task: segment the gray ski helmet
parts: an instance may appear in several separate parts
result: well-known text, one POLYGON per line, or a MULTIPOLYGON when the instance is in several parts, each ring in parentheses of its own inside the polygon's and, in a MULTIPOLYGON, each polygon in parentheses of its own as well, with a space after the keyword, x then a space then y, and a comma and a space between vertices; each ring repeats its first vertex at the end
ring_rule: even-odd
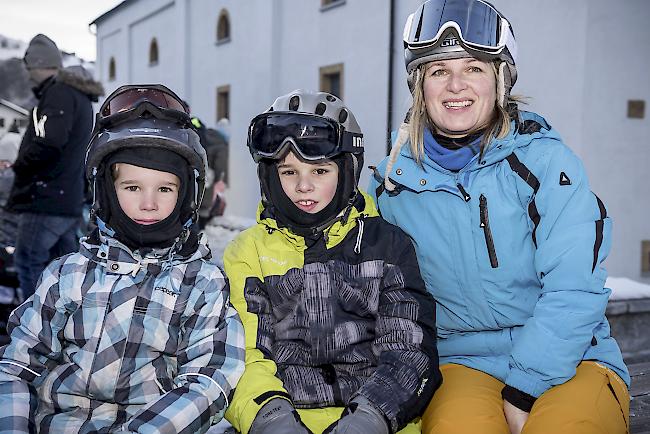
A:
POLYGON ((194 173, 195 185, 191 187, 193 198, 191 206, 192 210, 192 218, 195 222, 198 217, 198 210, 204 195, 207 167, 207 158, 205 150, 201 145, 198 134, 188 125, 183 126, 170 120, 151 117, 139 117, 113 125, 109 125, 95 132, 91 139, 86 152, 86 175, 93 192, 93 210, 100 204, 96 204, 96 184, 99 172, 106 169, 103 165, 103 161, 117 149, 142 147, 167 149, 179 155, 188 161, 194 173))
MULTIPOLYGON (((341 99, 327 92, 315 92, 301 89, 297 89, 277 98, 266 112, 294 112, 305 113, 325 117, 333 120, 342 126, 345 131, 357 134, 363 136, 361 129, 352 111, 345 105, 341 99)), ((354 170, 355 182, 358 183, 363 163, 363 146, 361 146, 358 152, 352 154, 355 169, 354 170)))
POLYGON ((505 95, 499 97, 504 101, 517 80, 516 60, 517 56, 517 45, 510 22, 488 2, 483 0, 428 0, 407 18, 403 33, 405 61, 409 87, 414 86, 416 68, 422 64, 437 60, 444 60, 468 57, 474 57, 482 61, 497 62, 500 85, 505 95))

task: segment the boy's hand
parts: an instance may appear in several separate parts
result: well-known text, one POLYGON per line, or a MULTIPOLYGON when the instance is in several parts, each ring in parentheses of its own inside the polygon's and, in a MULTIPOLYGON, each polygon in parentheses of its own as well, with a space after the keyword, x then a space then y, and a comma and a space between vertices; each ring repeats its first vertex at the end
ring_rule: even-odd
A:
POLYGON ((504 398, 504 412, 511 434, 520 434, 530 414, 518 408, 506 400, 504 398))
POLYGON ((280 398, 274 398, 267 403, 260 409, 251 426, 249 434, 274 434, 278 433, 289 434, 313 434, 302 422, 297 412, 288 400, 280 398))
POLYGON ((322 434, 366 434, 370 433, 377 434, 389 434, 388 426, 383 415, 365 398, 360 396, 353 399, 344 412, 341 419, 328 427, 322 434))

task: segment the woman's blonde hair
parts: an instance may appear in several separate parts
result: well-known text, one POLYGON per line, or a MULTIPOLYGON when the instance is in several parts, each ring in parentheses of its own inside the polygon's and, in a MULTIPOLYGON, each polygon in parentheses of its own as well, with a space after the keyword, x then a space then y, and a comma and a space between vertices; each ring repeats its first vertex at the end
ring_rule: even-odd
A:
MULTIPOLYGON (((413 102, 409 114, 408 124, 411 153, 419 164, 424 156, 424 128, 429 128, 432 132, 436 131, 434 122, 430 119, 426 107, 424 95, 424 83, 425 73, 429 63, 425 63, 418 66, 414 73, 412 95, 413 102)), ((493 116, 486 129, 481 142, 480 158, 482 156, 486 146, 493 138, 505 138, 510 131, 510 126, 513 116, 517 115, 516 104, 521 102, 521 98, 508 95, 505 107, 498 103, 498 88, 495 103, 493 116)), ((497 86, 499 82, 499 70, 497 62, 490 62, 491 68, 495 75, 497 86)), ((468 135, 476 132, 471 130, 468 135)))

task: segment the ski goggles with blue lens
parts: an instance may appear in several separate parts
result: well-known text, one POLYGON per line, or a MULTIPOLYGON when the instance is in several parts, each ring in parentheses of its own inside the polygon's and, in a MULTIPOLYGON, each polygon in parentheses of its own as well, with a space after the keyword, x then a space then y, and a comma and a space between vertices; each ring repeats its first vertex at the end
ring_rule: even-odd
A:
POLYGON ((303 160, 314 161, 332 158, 342 153, 363 153, 363 135, 346 131, 342 125, 330 118, 307 113, 287 112, 267 112, 257 116, 252 120, 249 128, 247 144, 255 163, 265 158, 272 159, 278 159, 284 156, 287 148, 292 148, 303 160))
POLYGON ((446 30, 454 29, 460 39, 459 43, 464 47, 491 55, 498 55, 506 48, 514 51, 514 35, 509 22, 490 4, 481 0, 429 0, 420 6, 416 11, 408 17, 404 30, 404 47, 414 51, 419 49, 430 48, 438 42, 446 30))

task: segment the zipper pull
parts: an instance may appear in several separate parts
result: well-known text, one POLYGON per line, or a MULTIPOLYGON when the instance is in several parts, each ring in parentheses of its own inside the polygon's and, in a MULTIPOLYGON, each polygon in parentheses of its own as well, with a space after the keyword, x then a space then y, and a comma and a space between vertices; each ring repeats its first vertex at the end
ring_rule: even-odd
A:
POLYGON ((458 189, 461 193, 462 194, 465 201, 468 202, 471 200, 471 197, 466 191, 462 185, 463 184, 457 183, 457 187, 458 189))

